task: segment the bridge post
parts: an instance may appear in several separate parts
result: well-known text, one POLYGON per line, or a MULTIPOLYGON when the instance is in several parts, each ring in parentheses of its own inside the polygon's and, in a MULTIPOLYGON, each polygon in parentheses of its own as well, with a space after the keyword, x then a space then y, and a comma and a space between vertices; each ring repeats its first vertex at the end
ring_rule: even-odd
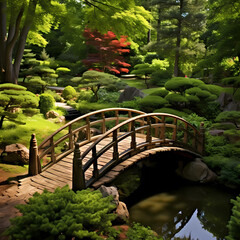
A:
POLYGON ((73 160, 72 183, 72 190, 74 191, 81 190, 86 188, 85 179, 82 165, 82 161, 81 154, 80 150, 79 143, 75 143, 74 156, 73 160))
POLYGON ((199 152, 202 154, 200 155, 204 155, 205 151, 205 133, 204 122, 201 122, 200 127, 200 140, 201 146, 200 144, 199 152))
POLYGON ((42 169, 41 168, 41 164, 39 159, 38 150, 37 142, 35 134, 32 134, 30 142, 29 157, 29 167, 28 174, 31 176, 37 175, 37 174, 41 173, 42 169))

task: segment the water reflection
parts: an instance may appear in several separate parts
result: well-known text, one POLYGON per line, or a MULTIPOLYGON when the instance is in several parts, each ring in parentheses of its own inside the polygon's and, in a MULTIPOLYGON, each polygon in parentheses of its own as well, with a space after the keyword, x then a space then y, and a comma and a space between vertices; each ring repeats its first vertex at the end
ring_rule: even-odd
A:
POLYGON ((131 221, 139 222, 146 226, 149 226, 161 236, 165 239, 170 239, 174 237, 182 237, 191 235, 192 239, 207 240, 215 239, 222 240, 227 234, 227 230, 226 226, 230 216, 231 210, 230 199, 235 197, 233 195, 216 188, 207 186, 188 186, 186 187, 181 187, 176 190, 171 191, 158 194, 141 201, 130 208, 131 221))

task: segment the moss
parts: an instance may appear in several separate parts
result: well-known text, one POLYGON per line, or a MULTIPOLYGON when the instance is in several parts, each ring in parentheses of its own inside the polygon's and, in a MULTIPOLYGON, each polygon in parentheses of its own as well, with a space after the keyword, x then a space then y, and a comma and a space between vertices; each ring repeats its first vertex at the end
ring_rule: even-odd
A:
POLYGON ((22 166, 7 164, 0 163, 0 169, 1 169, 6 172, 18 174, 24 173, 28 170, 28 166, 26 165, 27 166, 22 166))

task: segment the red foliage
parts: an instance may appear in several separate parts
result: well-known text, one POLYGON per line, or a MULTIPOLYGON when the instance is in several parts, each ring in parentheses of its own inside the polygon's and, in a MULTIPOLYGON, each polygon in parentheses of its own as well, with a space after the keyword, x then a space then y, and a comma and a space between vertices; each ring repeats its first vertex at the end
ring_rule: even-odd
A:
POLYGON ((84 34, 86 40, 86 44, 93 47, 92 52, 89 52, 87 58, 83 60, 85 66, 92 70, 112 72, 116 74, 120 74, 122 72, 127 73, 130 71, 126 68, 132 66, 125 62, 123 54, 125 53, 129 53, 130 49, 126 48, 131 44, 127 41, 127 37, 123 36, 118 40, 113 32, 109 31, 105 34, 102 34, 95 30, 93 32, 89 29, 85 29, 84 34))

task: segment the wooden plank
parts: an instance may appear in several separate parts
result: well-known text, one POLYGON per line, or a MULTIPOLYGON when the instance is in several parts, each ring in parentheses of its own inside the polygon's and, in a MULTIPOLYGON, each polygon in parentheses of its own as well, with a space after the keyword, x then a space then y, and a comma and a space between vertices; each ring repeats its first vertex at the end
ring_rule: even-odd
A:
POLYGON ((47 172, 52 174, 58 177, 62 178, 66 180, 72 180, 72 175, 65 175, 55 169, 48 169, 47 172))

